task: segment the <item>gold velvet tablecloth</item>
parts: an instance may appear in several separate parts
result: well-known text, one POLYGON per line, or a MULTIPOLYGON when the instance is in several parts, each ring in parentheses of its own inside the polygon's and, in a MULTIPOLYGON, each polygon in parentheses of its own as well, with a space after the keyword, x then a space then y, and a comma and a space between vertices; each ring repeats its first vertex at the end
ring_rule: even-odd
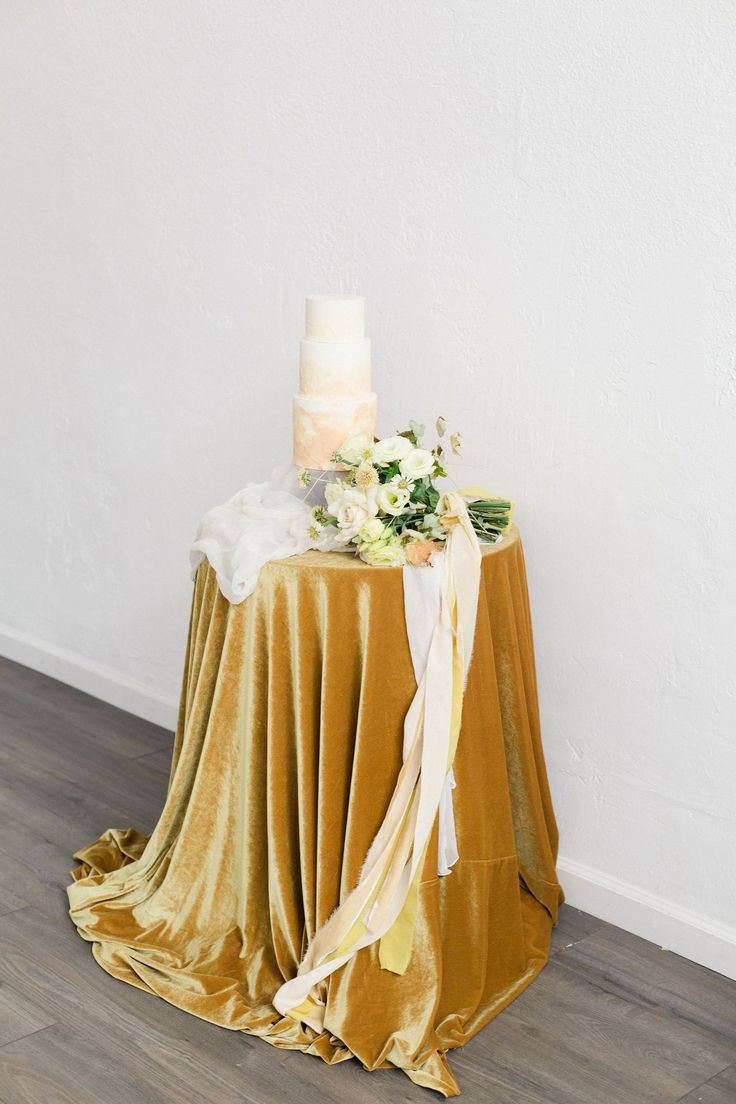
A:
POLYGON ((404 1070, 413 1081, 451 1096, 459 1092, 445 1053, 467 1041, 530 983, 546 962, 550 933, 562 895, 555 873, 557 835, 540 740, 531 628, 522 547, 515 529, 499 545, 484 548, 475 643, 456 758, 454 802, 460 859, 449 876, 437 877, 437 824, 427 852, 411 960, 404 976, 380 969, 377 944, 365 948, 322 984, 326 1028, 320 1033, 277 1014, 270 1001, 284 980, 294 976, 309 939, 356 883, 370 844, 383 819, 401 764, 403 718, 416 689, 404 621, 401 568, 373 568, 346 554, 310 552, 264 566, 254 594, 239 606, 227 603, 206 561, 196 575, 181 703, 166 803, 150 839, 132 828, 113 828, 74 855, 81 861, 68 888, 71 918, 107 972, 223 1027, 261 1036, 275 1046, 303 1050, 332 1063, 354 1056, 368 1069, 391 1065, 404 1070))

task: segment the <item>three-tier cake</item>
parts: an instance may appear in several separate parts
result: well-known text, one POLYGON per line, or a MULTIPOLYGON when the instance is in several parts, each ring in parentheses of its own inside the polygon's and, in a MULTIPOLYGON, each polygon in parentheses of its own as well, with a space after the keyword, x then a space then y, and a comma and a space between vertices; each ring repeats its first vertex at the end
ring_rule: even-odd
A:
POLYGON ((365 335, 364 300, 361 296, 324 294, 307 296, 305 336, 300 344, 299 389, 293 400, 294 435, 294 463, 306 469, 333 470, 341 467, 332 460, 332 455, 347 438, 357 434, 375 437, 377 396, 371 391, 371 368, 370 341, 365 335))

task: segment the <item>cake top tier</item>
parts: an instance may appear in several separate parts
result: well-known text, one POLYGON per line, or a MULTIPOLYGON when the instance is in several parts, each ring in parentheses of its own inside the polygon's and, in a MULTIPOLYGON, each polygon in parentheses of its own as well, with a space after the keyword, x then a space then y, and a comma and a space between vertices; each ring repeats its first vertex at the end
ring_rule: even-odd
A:
POLYGON ((313 341, 324 342, 344 342, 365 337, 365 300, 361 296, 338 294, 319 294, 306 296, 306 338, 313 341))

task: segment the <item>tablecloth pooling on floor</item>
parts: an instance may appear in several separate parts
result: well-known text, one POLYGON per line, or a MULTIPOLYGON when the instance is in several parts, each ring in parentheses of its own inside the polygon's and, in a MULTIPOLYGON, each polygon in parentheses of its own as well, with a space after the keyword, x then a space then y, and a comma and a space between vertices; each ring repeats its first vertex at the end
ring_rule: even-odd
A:
POLYGON ((550 932, 562 895, 555 873, 557 836, 540 739, 532 636, 522 546, 516 529, 499 544, 484 548, 475 642, 455 763, 455 815, 460 858, 449 876, 438 877, 436 838, 428 848, 411 959, 404 976, 380 969, 377 944, 366 948, 322 984, 326 1026, 322 1034, 278 1015, 270 1000, 285 979, 293 976, 310 937, 352 887, 385 812, 401 762, 403 719, 416 688, 403 618, 401 568, 374 568, 344 554, 312 552, 264 565, 254 593, 240 605, 228 604, 207 561, 199 567, 195 582, 180 710, 166 804, 150 839, 132 828, 110 830, 74 855, 81 862, 68 889, 72 919, 107 972, 223 1027, 259 1035, 274 1045, 308 1051, 331 1063, 354 1056, 369 1069, 393 1064, 415 1081, 451 1096, 458 1092, 445 1052, 464 1043, 529 984, 546 962, 550 932))

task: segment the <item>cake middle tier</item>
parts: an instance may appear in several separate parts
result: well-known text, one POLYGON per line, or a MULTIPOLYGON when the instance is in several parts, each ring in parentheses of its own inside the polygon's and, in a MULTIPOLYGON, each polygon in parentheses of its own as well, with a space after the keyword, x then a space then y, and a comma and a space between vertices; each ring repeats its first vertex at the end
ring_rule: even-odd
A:
POLYGON ((299 390, 302 395, 329 398, 343 398, 363 396, 371 390, 370 338, 359 338, 343 342, 323 342, 304 339, 300 342, 299 390))
POLYGON ((294 463, 301 468, 320 470, 342 470, 343 466, 332 462, 331 456, 348 438, 358 434, 364 435, 372 440, 375 435, 377 400, 376 393, 368 392, 354 398, 315 398, 297 393, 293 398, 294 463))

